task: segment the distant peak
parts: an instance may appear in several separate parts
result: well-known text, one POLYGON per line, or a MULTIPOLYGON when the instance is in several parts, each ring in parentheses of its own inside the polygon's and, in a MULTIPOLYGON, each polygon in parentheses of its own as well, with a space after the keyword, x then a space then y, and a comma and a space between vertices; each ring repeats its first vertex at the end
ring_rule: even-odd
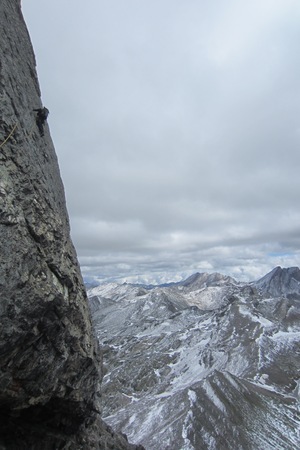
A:
POLYGON ((296 292, 299 292, 300 276, 300 272, 299 267, 294 267, 284 268, 277 266, 270 272, 255 283, 257 287, 270 294, 275 296, 282 295, 290 295, 296 292))

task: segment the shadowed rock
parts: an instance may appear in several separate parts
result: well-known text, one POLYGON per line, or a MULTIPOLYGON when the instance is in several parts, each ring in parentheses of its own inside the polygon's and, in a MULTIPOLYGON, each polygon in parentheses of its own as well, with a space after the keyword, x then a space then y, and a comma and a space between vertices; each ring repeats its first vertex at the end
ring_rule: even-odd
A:
POLYGON ((36 122, 36 113, 32 110, 42 107, 33 51, 23 19, 19 0, 0 0, 0 103, 0 232, 1 246, 0 269, 0 307, 1 321, 0 356, 0 449, 47 449, 66 448, 121 449, 138 448, 129 444, 124 436, 114 434, 112 430, 101 421, 99 414, 99 383, 102 377, 101 368, 101 355, 91 326, 89 310, 75 251, 71 241, 63 187, 57 160, 46 121, 42 137, 36 122))

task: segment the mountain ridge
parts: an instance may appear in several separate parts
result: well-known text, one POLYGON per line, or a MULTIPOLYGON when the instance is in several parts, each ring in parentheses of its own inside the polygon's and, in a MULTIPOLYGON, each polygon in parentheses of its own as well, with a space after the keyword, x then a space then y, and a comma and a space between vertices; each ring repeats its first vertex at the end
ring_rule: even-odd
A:
POLYGON ((270 294, 271 295, 293 295, 299 293, 300 281, 300 272, 299 267, 281 268, 279 265, 270 272, 256 282, 255 285, 257 288, 270 294))
POLYGON ((98 300, 102 306, 94 309, 93 316, 98 339, 104 346, 105 375, 103 385, 103 392, 108 401, 104 403, 104 412, 107 422, 126 433, 134 443, 134 436, 149 450, 176 450, 221 449, 272 449, 293 450, 300 444, 299 427, 299 379, 300 303, 297 296, 300 290, 293 296, 289 288, 291 280, 298 277, 299 268, 291 270, 278 268, 255 282, 239 282, 222 275, 196 274, 183 282, 175 285, 156 287, 149 290, 137 286, 123 285, 114 285, 102 289, 88 291, 89 299, 96 305, 98 300), (276 293, 274 289, 274 278, 276 281, 276 293))

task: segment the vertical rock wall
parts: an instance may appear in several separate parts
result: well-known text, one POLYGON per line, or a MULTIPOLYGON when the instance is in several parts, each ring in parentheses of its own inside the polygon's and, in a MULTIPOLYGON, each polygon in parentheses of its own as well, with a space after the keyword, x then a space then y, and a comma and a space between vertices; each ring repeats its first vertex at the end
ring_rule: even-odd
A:
POLYGON ((0 448, 18 449, 79 448, 119 449, 132 448, 122 436, 116 436, 101 422, 98 412, 98 386, 101 379, 100 353, 92 331, 88 306, 75 251, 70 239, 68 218, 58 164, 47 123, 44 136, 40 136, 33 109, 42 107, 41 96, 35 68, 35 60, 30 40, 21 12, 20 0, 1 0, 0 5, 0 246, 0 316, 1 322, 0 345, 0 448))

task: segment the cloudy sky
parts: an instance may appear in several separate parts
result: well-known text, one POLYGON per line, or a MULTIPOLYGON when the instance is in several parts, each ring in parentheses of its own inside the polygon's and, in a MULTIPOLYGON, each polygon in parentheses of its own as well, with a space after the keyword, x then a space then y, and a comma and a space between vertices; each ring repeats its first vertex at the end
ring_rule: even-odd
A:
POLYGON ((177 280, 197 271, 220 272, 242 280, 257 279, 278 265, 285 267, 300 264, 300 175, 300 1, 295 0, 91 0, 84 2, 77 0, 22 0, 22 7, 35 50, 43 102, 50 109, 49 124, 60 164, 71 222, 72 236, 85 277, 151 282, 177 280))

